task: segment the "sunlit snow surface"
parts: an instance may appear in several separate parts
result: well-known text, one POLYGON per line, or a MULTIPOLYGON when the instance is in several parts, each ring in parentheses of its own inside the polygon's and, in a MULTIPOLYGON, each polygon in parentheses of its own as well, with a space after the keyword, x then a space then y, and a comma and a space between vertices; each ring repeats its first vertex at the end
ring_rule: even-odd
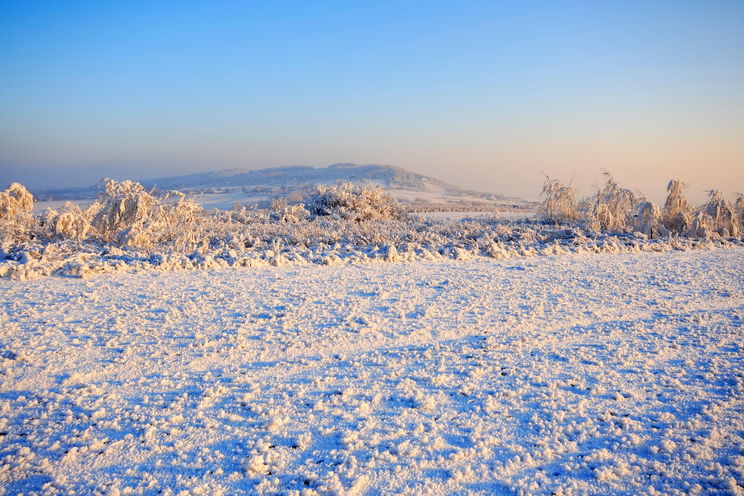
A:
POLYGON ((0 280, 0 493, 177 494, 411 494, 741 494, 744 489, 744 248, 706 251, 577 255, 520 259, 222 269, 214 271, 106 275, 89 279, 46 278, 27 282, 0 280))

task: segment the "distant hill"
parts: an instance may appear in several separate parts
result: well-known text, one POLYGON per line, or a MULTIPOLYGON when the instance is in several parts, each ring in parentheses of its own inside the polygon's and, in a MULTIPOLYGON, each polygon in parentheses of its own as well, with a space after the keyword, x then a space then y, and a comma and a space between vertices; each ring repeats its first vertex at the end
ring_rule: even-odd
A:
POLYGON ((369 164, 362 165, 341 163, 319 168, 304 166, 293 166, 270 168, 256 170, 236 169, 219 170, 193 174, 149 179, 140 181, 143 185, 168 189, 186 190, 207 188, 246 187, 290 188, 321 184, 335 184, 341 182, 349 182, 357 184, 372 183, 387 189, 395 189, 444 194, 456 196, 500 196, 466 190, 431 177, 411 172, 399 167, 369 164))
MULTIPOLYGON (((263 200, 305 191, 315 185, 348 182, 356 184, 373 184, 385 188, 404 201, 439 201, 448 197, 450 202, 460 199, 470 201, 519 205, 528 204, 524 200, 493 193, 478 192, 461 188, 432 177, 412 172, 399 167, 385 165, 340 163, 324 167, 296 166, 278 167, 254 170, 242 169, 230 169, 148 179, 136 179, 146 187, 180 191, 205 195, 230 195, 228 202, 263 200)), ((33 192, 40 200, 80 200, 93 198, 101 185, 94 185, 88 187, 38 191, 33 192)), ((204 199, 204 203, 230 208, 225 202, 214 198, 214 202, 204 199)))

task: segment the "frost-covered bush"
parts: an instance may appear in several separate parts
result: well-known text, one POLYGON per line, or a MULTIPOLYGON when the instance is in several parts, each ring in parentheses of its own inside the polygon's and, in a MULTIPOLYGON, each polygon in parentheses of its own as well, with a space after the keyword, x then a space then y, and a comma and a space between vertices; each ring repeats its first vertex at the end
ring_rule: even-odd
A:
POLYGON ((145 190, 141 184, 127 180, 120 182, 110 179, 104 179, 104 189, 99 195, 97 201, 97 211, 94 216, 91 223, 104 242, 120 241, 120 237, 125 231, 138 230, 151 219, 153 209, 157 203, 157 199, 145 190))
POLYGON ((694 238, 710 238, 713 233, 713 228, 712 219, 701 210, 697 210, 692 218, 690 228, 685 233, 686 236, 694 238))
POLYGON ((0 192, 0 237, 2 241, 18 241, 27 236, 34 220, 32 216, 33 204, 34 201, 33 196, 25 187, 18 183, 13 183, 4 191, 0 192))
POLYGON ((348 182, 335 185, 318 185, 314 192, 308 196, 304 205, 311 216, 331 216, 358 222, 372 220, 399 219, 404 216, 403 209, 398 201, 390 194, 378 187, 358 187, 348 182))
POLYGON ((151 208, 149 218, 144 222, 137 223, 121 232, 118 237, 121 245, 152 249, 166 246, 181 252, 196 250, 203 251, 206 247, 207 240, 206 235, 209 220, 202 215, 204 209, 180 192, 171 192, 158 199, 157 203, 151 208))
POLYGON ((668 182, 667 189, 668 193, 663 210, 663 222, 666 228, 671 232, 679 234, 689 231, 692 225, 692 209, 685 197, 682 190, 684 185, 679 179, 673 179, 668 182))
POLYGON ((15 216, 23 215, 27 215, 31 213, 33 208, 33 196, 25 187, 18 183, 12 183, 6 190, 0 193, 0 220, 5 221, 15 216))
POLYGON ((272 220, 282 222, 295 223, 307 220, 310 213, 303 205, 299 204, 290 205, 286 198, 272 201, 271 209, 272 211, 270 215, 272 220))
POLYGON ((559 181, 546 176, 543 186, 542 193, 545 198, 540 206, 540 212, 545 219, 556 222, 569 222, 577 219, 576 200, 574 192, 571 186, 563 184, 559 181))
POLYGON ((78 240, 78 241, 86 239, 92 228, 91 223, 91 213, 90 209, 85 211, 75 204, 70 202, 66 202, 65 209, 61 214, 53 210, 49 210, 46 215, 47 221, 45 222, 50 224, 52 235, 66 239, 78 240))
POLYGON ((707 219, 701 220, 699 228, 705 228, 721 236, 728 237, 734 237, 738 235, 739 229, 737 216, 733 206, 725 198, 720 190, 711 190, 709 193, 709 201, 700 209, 707 219))
POLYGON ((633 227, 633 219, 638 201, 632 191, 620 187, 611 174, 606 173, 607 180, 602 189, 597 192, 590 204, 586 219, 590 227, 601 231, 626 232, 633 227))
POLYGON ((744 230, 744 194, 738 194, 734 207, 738 220, 740 232, 744 230))
POLYGON ((201 215, 203 209, 180 192, 173 192, 157 197, 145 190, 141 184, 127 180, 120 182, 109 179, 104 181, 105 189, 84 216, 91 219, 90 224, 100 241, 126 246, 151 249, 161 246, 168 246, 181 250, 190 250, 198 248, 205 240, 199 235, 205 221, 201 215))
POLYGON ((643 201, 638 204, 635 218, 634 231, 643 233, 652 238, 663 236, 668 234, 668 230, 664 227, 662 213, 661 209, 654 203, 647 201, 643 201))

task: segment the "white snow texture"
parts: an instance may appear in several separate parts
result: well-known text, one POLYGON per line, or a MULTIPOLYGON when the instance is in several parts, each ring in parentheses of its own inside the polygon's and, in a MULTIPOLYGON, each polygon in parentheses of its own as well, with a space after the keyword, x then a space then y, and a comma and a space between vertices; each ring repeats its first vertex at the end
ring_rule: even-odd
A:
POLYGON ((708 250, 559 255, 528 258, 450 260, 445 258, 396 263, 285 266, 107 275, 86 279, 54 277, 21 282, 0 278, 0 494, 324 494, 505 494, 743 494, 744 488, 744 368, 741 337, 744 314, 744 247, 708 250))

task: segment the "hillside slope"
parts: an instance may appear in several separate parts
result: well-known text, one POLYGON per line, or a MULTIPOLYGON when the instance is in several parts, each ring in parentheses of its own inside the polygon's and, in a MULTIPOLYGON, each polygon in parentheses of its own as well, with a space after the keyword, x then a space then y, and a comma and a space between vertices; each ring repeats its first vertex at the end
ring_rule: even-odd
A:
MULTIPOLYGON (((290 195, 296 192, 303 192, 316 185, 349 182, 359 185, 367 184, 376 185, 389 190, 402 201, 414 201, 437 202, 470 201, 525 206, 530 206, 530 202, 517 198, 499 194, 473 191, 453 185, 432 177, 412 172, 396 166, 368 164, 361 165, 342 163, 325 167, 293 166, 269 168, 255 170, 241 169, 227 169, 182 175, 142 179, 134 179, 148 188, 156 188, 202 194, 223 195, 223 199, 211 198, 204 202, 211 206, 228 209, 231 202, 243 202, 258 201, 290 195)), ((87 187, 32 191, 38 200, 48 201, 82 200, 95 198, 101 185, 92 185, 87 187)))

